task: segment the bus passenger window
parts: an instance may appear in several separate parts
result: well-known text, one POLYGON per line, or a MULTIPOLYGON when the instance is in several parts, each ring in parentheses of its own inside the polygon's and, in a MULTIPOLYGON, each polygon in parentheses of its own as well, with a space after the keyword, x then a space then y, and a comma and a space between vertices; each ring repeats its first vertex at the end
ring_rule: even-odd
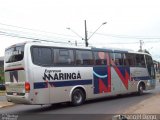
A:
POLYGON ((93 56, 91 51, 77 50, 76 51, 76 65, 93 65, 93 56))
POLYGON ((125 66, 129 66, 129 62, 127 58, 126 53, 124 55, 124 64, 125 66))
POLYGON ((110 63, 114 62, 115 64, 114 59, 114 53, 109 53, 110 62, 109 60, 110 63))
POLYGON ((126 59, 128 62, 129 66, 130 66, 134 67, 135 65, 135 54, 131 53, 125 53, 126 59))
POLYGON ((136 66, 139 67, 145 67, 145 62, 143 53, 142 55, 140 54, 136 54, 136 66))
POLYGON ((98 65, 106 65, 107 63, 106 57, 106 53, 104 52, 94 52, 95 64, 98 65))
POLYGON ((123 65, 123 57, 121 53, 115 53, 115 65, 119 66, 123 65))
POLYGON ((115 65, 120 65, 119 60, 117 59, 115 59, 114 63, 115 61, 115 65))
POLYGON ((155 71, 153 61, 151 57, 152 56, 145 55, 146 60, 146 64, 148 71, 148 72, 152 79, 155 79, 155 71))
POLYGON ((73 65, 74 63, 74 57, 73 50, 65 49, 54 49, 54 64, 59 66, 60 65, 65 65, 63 66, 68 65, 73 65))
POLYGON ((46 48, 48 47, 44 48, 46 47, 33 47, 32 50, 32 59, 33 63, 37 65, 48 66, 53 64, 52 59, 52 52, 51 48, 46 48))

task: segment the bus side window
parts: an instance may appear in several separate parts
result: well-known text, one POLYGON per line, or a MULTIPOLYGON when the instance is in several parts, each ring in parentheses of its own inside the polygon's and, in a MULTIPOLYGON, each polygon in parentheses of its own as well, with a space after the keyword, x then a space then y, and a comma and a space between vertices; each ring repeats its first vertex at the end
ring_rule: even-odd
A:
POLYGON ((95 64, 98 65, 106 65, 107 64, 106 53, 104 52, 94 52, 95 64))
POLYGON ((121 53, 115 53, 115 65, 118 66, 122 66, 123 64, 123 57, 121 53))
POLYGON ((125 53, 124 56, 124 64, 125 66, 129 66, 129 62, 128 59, 126 55, 128 53, 125 53))
POLYGON ((76 65, 83 65, 83 61, 81 56, 82 55, 76 52, 76 65))
POLYGON ((51 48, 45 47, 33 47, 32 50, 32 57, 33 63, 37 65, 48 66, 53 65, 52 58, 52 52, 51 48))
POLYGON ((67 49, 54 49, 54 61, 55 65, 59 65, 57 66, 62 65, 66 66, 69 65, 73 65, 74 63, 74 57, 73 50, 67 49))
POLYGON ((115 64, 114 59, 114 53, 111 53, 110 51, 109 56, 109 61, 110 59, 109 64, 112 65, 111 63, 114 62, 115 64))
POLYGON ((145 63, 144 56, 143 54, 136 54, 136 66, 139 67, 145 67, 145 63))
POLYGON ((135 66, 135 54, 129 53, 125 53, 126 59, 128 62, 129 66, 135 67, 133 66, 135 66))
POLYGON ((93 56, 91 51, 85 50, 76 50, 76 65, 93 65, 94 61, 93 63, 93 56))
POLYGON ((149 74, 152 78, 155 78, 155 71, 153 62, 151 57, 147 55, 145 57, 146 59, 146 63, 149 74))

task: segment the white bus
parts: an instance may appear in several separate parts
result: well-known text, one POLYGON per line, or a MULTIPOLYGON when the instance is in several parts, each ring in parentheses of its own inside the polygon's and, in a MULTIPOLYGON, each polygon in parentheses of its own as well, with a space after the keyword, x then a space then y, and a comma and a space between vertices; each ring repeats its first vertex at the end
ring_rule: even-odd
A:
POLYGON ((149 90, 155 88, 155 72, 152 59, 150 55, 146 53, 142 53, 125 50, 119 50, 99 48, 85 48, 73 46, 59 45, 51 42, 33 41, 14 45, 10 47, 5 50, 5 62, 4 64, 5 74, 6 94, 7 100, 15 103, 30 104, 49 104, 65 102, 70 102, 74 105, 81 105, 86 100, 121 94, 136 92, 139 94, 142 94, 144 90, 149 90))

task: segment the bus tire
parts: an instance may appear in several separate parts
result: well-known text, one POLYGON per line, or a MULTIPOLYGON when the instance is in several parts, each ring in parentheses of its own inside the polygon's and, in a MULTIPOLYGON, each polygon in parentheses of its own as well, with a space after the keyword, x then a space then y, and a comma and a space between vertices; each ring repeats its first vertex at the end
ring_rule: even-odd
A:
POLYGON ((144 86, 141 82, 138 87, 138 95, 142 95, 144 92, 144 86))
POLYGON ((85 95, 84 91, 78 88, 76 89, 72 92, 71 104, 74 106, 77 106, 83 104, 85 100, 85 95))

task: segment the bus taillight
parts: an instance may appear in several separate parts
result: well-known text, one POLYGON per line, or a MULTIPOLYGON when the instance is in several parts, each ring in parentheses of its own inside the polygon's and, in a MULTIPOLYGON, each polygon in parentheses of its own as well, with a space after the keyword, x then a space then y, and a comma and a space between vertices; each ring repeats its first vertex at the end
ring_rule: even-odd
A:
POLYGON ((29 82, 25 82, 25 91, 28 93, 30 90, 30 83, 29 82))

